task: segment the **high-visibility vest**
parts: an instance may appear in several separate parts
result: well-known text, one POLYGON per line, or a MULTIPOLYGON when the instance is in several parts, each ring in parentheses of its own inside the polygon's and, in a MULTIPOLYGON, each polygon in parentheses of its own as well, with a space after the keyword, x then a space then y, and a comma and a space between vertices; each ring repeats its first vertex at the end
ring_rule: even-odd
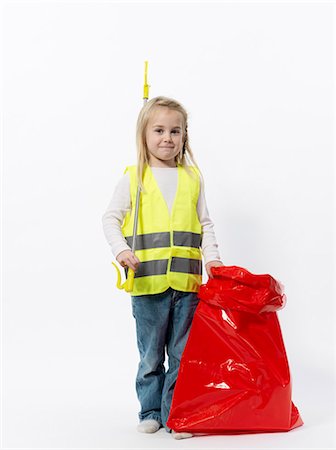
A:
MULTIPOLYGON (((202 257, 200 248, 202 235, 202 231, 197 212, 197 205, 200 187, 200 180, 199 173, 194 166, 189 166, 193 174, 189 174, 183 166, 178 164, 178 181, 176 194, 171 213, 157 183, 149 165, 145 166, 143 181, 145 191, 141 191, 138 217, 138 221, 135 252, 140 261, 138 268, 135 274, 132 296, 162 293, 170 287, 176 290, 187 292, 197 292, 202 282, 202 257)), ((130 177, 131 211, 126 214, 122 227, 122 232, 129 246, 132 247, 133 235, 133 228, 137 189, 137 166, 128 166, 124 173, 128 172, 130 177)))

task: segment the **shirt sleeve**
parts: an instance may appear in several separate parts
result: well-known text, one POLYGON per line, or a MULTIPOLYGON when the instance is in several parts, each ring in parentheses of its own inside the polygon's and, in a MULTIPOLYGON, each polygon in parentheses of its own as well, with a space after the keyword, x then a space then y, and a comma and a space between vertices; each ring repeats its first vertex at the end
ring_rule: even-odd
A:
POLYGON ((216 238, 214 230, 214 225, 209 215, 205 197, 204 187, 202 177, 200 177, 200 191, 197 206, 197 211, 200 223, 202 227, 202 239, 201 248, 204 259, 204 263, 207 264, 208 262, 216 260, 221 261, 216 238))
POLYGON ((107 241, 115 258, 119 253, 125 250, 131 250, 127 242, 122 233, 121 229, 126 213, 131 210, 131 206, 130 185, 129 176, 126 172, 116 186, 110 202, 102 218, 103 230, 107 241))

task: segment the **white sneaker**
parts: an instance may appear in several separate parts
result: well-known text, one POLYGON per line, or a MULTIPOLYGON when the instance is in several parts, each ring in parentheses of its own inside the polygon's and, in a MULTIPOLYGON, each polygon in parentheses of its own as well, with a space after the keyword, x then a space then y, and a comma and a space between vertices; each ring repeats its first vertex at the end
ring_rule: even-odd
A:
POLYGON ((184 432, 176 432, 172 430, 171 435, 172 433, 173 438, 178 440, 183 439, 190 438, 194 436, 192 433, 184 432))
POLYGON ((158 431, 160 429, 161 425, 159 422, 153 419, 147 419, 149 420, 144 420, 139 423, 137 427, 137 431, 144 433, 154 433, 158 431))

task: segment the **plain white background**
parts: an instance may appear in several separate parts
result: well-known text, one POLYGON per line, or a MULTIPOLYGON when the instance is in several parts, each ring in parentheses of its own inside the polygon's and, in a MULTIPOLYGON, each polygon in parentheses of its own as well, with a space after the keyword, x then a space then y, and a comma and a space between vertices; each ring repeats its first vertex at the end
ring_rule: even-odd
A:
POLYGON ((335 70, 333 4, 326 2, 203 2, 5 1, 2 8, 3 28, 2 213, 2 257, 1 448, 276 448, 334 448, 334 379, 333 216, 333 103, 335 70), (293 398, 306 425, 288 433, 193 438, 183 442, 174 441, 164 430, 150 436, 136 433, 138 405, 134 385, 138 357, 129 296, 115 288, 116 275, 110 263, 113 259, 103 234, 101 218, 126 165, 135 164, 135 123, 142 104, 143 69, 146 58, 149 62, 150 97, 165 95, 178 99, 188 110, 191 146, 204 175, 207 200, 224 264, 242 266, 255 273, 269 273, 284 283, 288 301, 279 316, 293 379, 293 398))

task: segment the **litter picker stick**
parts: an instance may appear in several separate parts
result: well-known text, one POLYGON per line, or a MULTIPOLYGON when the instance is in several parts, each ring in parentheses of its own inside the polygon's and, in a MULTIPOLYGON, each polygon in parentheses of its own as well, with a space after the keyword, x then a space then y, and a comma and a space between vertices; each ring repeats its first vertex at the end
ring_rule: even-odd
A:
MULTIPOLYGON (((117 286, 119 289, 123 289, 127 292, 132 292, 133 288, 135 272, 130 268, 128 269, 127 274, 127 278, 123 285, 121 285, 121 277, 119 269, 113 262, 112 263, 116 268, 118 272, 118 277, 117 286)), ((135 211, 133 229, 132 249, 132 253, 135 254, 136 246, 136 242, 138 219, 139 208, 140 196, 140 185, 138 185, 136 199, 135 211)), ((148 61, 145 61, 144 83, 143 100, 145 105, 148 100, 149 94, 149 86, 147 83, 148 61)))
MULTIPOLYGON (((138 185, 137 191, 134 221, 133 228, 132 251, 134 255, 136 248, 136 240, 138 220, 139 205, 140 197, 140 186, 138 185)), ((127 279, 125 283, 125 287, 124 288, 126 292, 131 292, 133 289, 134 278, 135 274, 132 269, 128 269, 127 279)), ((143 95, 144 105, 145 105, 148 99, 149 89, 149 85, 147 84, 148 62, 149 61, 145 61, 144 84, 144 91, 143 95)))

